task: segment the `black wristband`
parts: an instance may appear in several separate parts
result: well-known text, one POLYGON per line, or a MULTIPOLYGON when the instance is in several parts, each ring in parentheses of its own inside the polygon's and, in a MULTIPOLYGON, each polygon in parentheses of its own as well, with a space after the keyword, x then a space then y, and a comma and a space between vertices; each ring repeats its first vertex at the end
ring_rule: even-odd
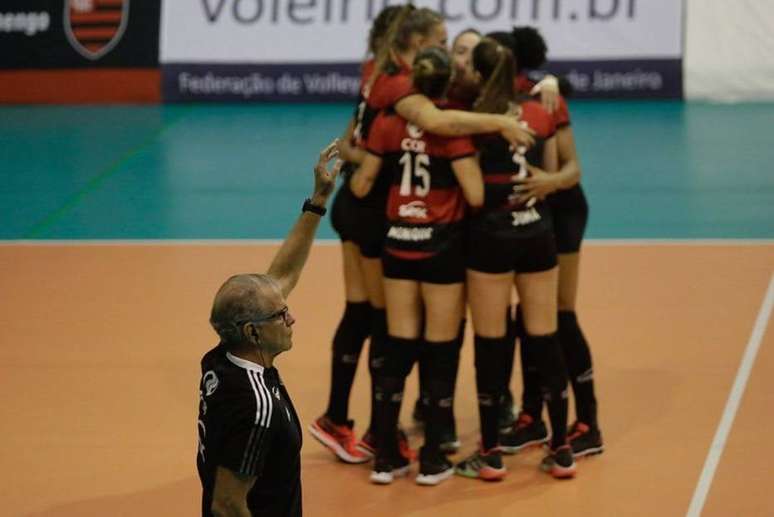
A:
POLYGON ((304 202, 302 209, 302 212, 311 212, 320 216, 324 216, 327 212, 327 210, 325 207, 321 207, 313 204, 310 198, 307 198, 304 202))

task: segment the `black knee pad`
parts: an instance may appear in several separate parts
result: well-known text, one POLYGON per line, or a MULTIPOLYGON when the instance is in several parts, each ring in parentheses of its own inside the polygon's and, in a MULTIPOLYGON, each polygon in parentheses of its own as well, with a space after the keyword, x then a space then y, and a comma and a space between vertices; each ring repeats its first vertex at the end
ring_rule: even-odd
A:
POLYGON ((560 311, 558 314, 558 335, 567 364, 568 371, 574 383, 581 383, 593 380, 593 370, 591 354, 586 340, 578 324, 575 312, 571 311, 560 311))
POLYGON ((567 389, 568 375, 564 357, 561 347, 556 334, 543 335, 537 336, 527 334, 525 339, 532 351, 536 365, 540 375, 541 383, 547 397, 556 397, 567 398, 567 389))
POLYGON ((369 371, 373 377, 377 376, 384 366, 385 362, 385 352, 387 344, 387 334, 386 313, 384 309, 378 309, 372 308, 371 313, 369 356, 369 371))
POLYGON ((480 398, 488 396, 493 397, 493 403, 499 400, 508 385, 507 372, 507 358, 510 350, 508 344, 508 335, 497 338, 487 338, 475 335, 475 355, 476 383, 480 398))

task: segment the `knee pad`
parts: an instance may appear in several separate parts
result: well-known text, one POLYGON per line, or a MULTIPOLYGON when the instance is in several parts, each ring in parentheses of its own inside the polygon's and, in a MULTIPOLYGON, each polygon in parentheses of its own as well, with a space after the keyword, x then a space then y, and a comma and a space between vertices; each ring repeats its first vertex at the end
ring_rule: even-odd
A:
POLYGON ((369 303, 365 302, 357 303, 347 302, 344 314, 335 333, 333 341, 333 351, 334 361, 346 364, 356 364, 360 355, 364 341, 370 333, 370 319, 371 307, 369 303))
POLYGON ((385 346, 384 353, 384 360, 383 375, 386 377, 405 379, 408 375, 413 367, 414 363, 417 362, 420 343, 418 339, 406 339, 389 336, 388 342, 385 346))

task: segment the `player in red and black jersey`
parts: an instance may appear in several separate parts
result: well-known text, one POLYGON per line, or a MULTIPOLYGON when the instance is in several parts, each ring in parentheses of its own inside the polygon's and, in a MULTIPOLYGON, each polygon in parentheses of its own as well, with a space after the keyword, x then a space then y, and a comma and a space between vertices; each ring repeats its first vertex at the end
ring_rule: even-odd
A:
MULTIPOLYGON (((535 348, 542 386, 546 390, 553 433, 551 451, 541 465, 555 477, 572 477, 576 471, 566 436, 567 408, 567 375, 556 331, 556 308, 558 273, 555 244, 548 206, 540 199, 523 193, 519 180, 532 174, 531 162, 550 172, 556 171, 558 164, 553 120, 538 102, 516 96, 513 82, 515 62, 512 52, 491 39, 485 38, 474 48, 472 63, 482 86, 474 109, 486 112, 509 113, 535 132, 537 143, 532 149, 513 147, 497 136, 481 138, 478 142, 486 192, 484 207, 469 221, 468 264, 468 299, 474 323, 476 376, 482 437, 482 449, 456 467, 461 476, 483 479, 498 479, 506 475, 498 447, 498 421, 499 406, 508 384, 507 371, 508 358, 513 352, 509 342, 507 310, 514 284, 522 303, 528 340, 535 348)), ((500 439, 499 446, 507 447, 507 443, 500 439)))
MULTIPOLYGON (((450 403, 459 359, 458 332, 464 309, 464 291, 463 224, 467 203, 476 207, 483 202, 483 187, 472 141, 467 137, 446 138, 426 132, 395 113, 387 111, 378 116, 369 133, 366 157, 351 182, 355 195, 363 196, 380 183, 388 185, 387 216, 387 233, 382 260, 384 269, 389 339, 381 387, 382 400, 377 455, 371 479, 376 483, 390 483, 395 476, 407 473, 408 464, 395 448, 394 432, 399 414, 405 379, 415 362, 422 356, 426 367, 425 443, 420 453, 420 472, 416 479, 418 484, 435 485, 453 475, 453 467, 440 450, 444 407, 450 403)), ((413 64, 413 88, 430 98, 440 99, 446 91, 452 72, 451 58, 443 48, 429 48, 418 53, 413 64)))
MULTIPOLYGON (((552 112, 557 128, 557 141, 560 165, 559 173, 550 175, 537 173, 524 181, 525 191, 538 196, 546 196, 551 211, 557 245, 559 269, 558 304, 558 334, 566 359, 574 394, 577 420, 570 428, 570 441, 575 457, 601 453, 604 449, 598 423, 591 353, 575 313, 579 273, 580 248, 588 218, 588 205, 580 183, 581 172, 566 100, 561 94, 557 99, 556 109, 552 112)), ((521 352, 524 387, 521 415, 514 428, 514 441, 527 444, 548 436, 541 419, 542 399, 529 348, 522 346, 521 352)), ((517 27, 510 33, 501 33, 517 56, 517 83, 522 91, 529 91, 534 85, 527 76, 527 70, 540 68, 546 62, 547 46, 539 32, 531 27, 517 27)), ((517 333, 523 334, 523 326, 517 323, 517 333)))
MULTIPOLYGON (((340 156, 347 162, 342 170, 342 185, 338 190, 332 206, 331 221, 342 242, 342 251, 346 306, 333 338, 331 379, 328 403, 325 413, 309 426, 311 434, 343 461, 349 463, 362 463, 374 456, 368 443, 374 441, 367 430, 363 441, 358 442, 353 428, 355 423, 349 419, 349 400, 360 355, 365 339, 372 336, 368 357, 369 371, 371 378, 371 416, 368 429, 374 427, 374 400, 377 371, 383 362, 379 349, 386 336, 383 295, 380 282, 366 281, 376 275, 364 276, 364 271, 379 265, 383 236, 378 224, 374 225, 374 212, 379 216, 384 210, 384 199, 378 196, 362 201, 354 197, 349 187, 351 175, 363 158, 364 150, 357 145, 362 142, 362 135, 370 126, 377 112, 367 109, 362 89, 353 116, 344 136, 339 141, 340 156)), ((376 54, 383 44, 385 35, 400 6, 388 6, 375 19, 368 38, 369 53, 376 54)), ((362 66, 361 85, 367 84, 374 67, 374 59, 369 59, 362 66)))

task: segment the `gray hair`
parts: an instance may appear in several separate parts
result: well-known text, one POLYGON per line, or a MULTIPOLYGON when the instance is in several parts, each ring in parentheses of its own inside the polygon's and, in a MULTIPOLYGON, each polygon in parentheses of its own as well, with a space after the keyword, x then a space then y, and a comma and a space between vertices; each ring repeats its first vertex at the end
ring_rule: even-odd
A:
POLYGON ((240 346, 245 342, 240 323, 260 318, 263 311, 265 295, 268 290, 276 287, 274 280, 266 274, 241 274, 233 276, 226 280, 216 293, 211 312, 210 323, 226 347, 232 349, 240 346))

